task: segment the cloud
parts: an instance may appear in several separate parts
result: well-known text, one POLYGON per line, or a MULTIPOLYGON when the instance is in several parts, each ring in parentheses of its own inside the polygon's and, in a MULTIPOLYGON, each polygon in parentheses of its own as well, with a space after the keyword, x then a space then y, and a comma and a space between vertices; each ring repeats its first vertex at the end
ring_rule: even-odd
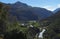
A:
POLYGON ((60 4, 55 5, 57 6, 52 5, 54 6, 48 5, 42 6, 42 8, 44 8, 48 10, 53 11, 58 8, 60 8, 60 4))
POLYGON ((47 9, 48 10, 53 11, 55 8, 52 6, 44 6, 43 8, 47 9))
POLYGON ((60 4, 56 5, 59 7, 60 7, 60 4))

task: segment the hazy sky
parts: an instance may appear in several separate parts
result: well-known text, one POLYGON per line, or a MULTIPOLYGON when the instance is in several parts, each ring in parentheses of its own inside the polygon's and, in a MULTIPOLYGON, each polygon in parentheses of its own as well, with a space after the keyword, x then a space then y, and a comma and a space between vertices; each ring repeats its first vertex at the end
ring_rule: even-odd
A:
POLYGON ((14 3, 18 1, 25 3, 34 7, 40 7, 45 8, 52 11, 57 8, 60 8, 60 0, 0 0, 0 2, 9 3, 14 3))

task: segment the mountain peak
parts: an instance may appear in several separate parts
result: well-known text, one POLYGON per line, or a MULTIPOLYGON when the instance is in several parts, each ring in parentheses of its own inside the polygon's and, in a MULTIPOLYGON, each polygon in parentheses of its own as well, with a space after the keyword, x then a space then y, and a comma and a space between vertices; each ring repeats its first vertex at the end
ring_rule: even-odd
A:
POLYGON ((12 6, 14 6, 14 8, 21 7, 27 7, 28 5, 19 1, 15 2, 12 6))
POLYGON ((58 9, 54 10, 54 13, 58 12, 59 10, 60 12, 60 8, 56 8, 58 9))
POLYGON ((22 2, 18 1, 14 4, 18 4, 18 5, 22 4, 22 2))
POLYGON ((20 4, 22 2, 18 1, 17 0, 16 4, 20 4))

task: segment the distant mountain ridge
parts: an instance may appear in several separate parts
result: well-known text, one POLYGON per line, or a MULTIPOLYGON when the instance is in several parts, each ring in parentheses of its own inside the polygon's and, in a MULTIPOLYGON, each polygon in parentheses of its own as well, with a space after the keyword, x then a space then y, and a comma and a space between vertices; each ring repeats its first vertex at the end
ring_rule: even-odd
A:
POLYGON ((16 16, 18 20, 40 20, 48 17, 52 15, 53 13, 50 11, 43 8, 35 7, 30 6, 24 3, 18 2, 11 4, 6 4, 6 3, 4 4, 10 6, 10 8, 9 12, 12 16, 16 16))
POLYGON ((41 22, 40 20, 41 24, 40 25, 44 26, 42 27, 47 27, 48 30, 46 31, 45 36, 46 34, 49 39, 60 39, 60 35, 59 37, 60 31, 60 10, 58 10, 55 14, 47 18, 42 20, 41 22), (49 35, 48 36, 48 34, 49 34, 49 35), (50 37, 51 38, 49 38, 49 37, 50 37))
POLYGON ((60 12, 60 8, 58 8, 52 12, 57 13, 59 10, 60 12))
POLYGON ((55 25, 55 23, 60 23, 60 10, 59 9, 55 9, 57 10, 55 14, 47 18, 40 21, 41 22, 45 23, 44 22, 47 24, 49 23, 50 24, 45 26, 48 26, 55 25))

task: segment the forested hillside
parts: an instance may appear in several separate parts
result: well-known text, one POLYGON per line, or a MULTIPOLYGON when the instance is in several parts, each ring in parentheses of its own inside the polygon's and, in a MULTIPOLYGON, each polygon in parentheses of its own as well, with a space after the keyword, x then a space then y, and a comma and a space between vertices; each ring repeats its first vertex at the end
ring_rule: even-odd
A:
POLYGON ((60 39, 60 10, 55 13, 55 14, 51 16, 46 19, 42 20, 42 23, 44 23, 43 26, 48 26, 47 29, 48 30, 44 33, 45 35, 44 36, 45 38, 43 39, 60 39))

